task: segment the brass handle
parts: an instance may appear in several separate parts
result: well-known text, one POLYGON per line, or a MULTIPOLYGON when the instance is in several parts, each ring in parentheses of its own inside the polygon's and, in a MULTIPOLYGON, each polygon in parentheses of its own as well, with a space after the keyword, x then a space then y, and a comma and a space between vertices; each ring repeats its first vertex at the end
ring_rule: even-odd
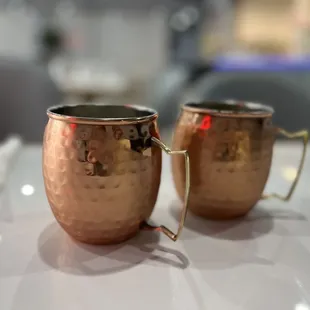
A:
POLYGON ((295 178, 291 186, 287 195, 286 196, 280 195, 276 193, 266 194, 262 196, 262 200, 263 199, 277 198, 283 201, 288 201, 291 197, 294 192, 301 175, 303 168, 305 160, 307 148, 307 146, 309 139, 309 132, 306 130, 304 130, 292 133, 286 131, 286 130, 280 128, 279 127, 278 132, 279 133, 290 139, 299 138, 303 138, 303 151, 301 159, 297 173, 295 178))
POLYGON ((185 184, 185 193, 184 204, 181 215, 177 232, 176 234, 166 227, 162 225, 160 226, 152 226, 145 222, 143 223, 141 228, 144 230, 150 230, 163 232, 167 236, 172 240, 175 241, 178 239, 183 228, 188 208, 188 203, 190 187, 190 165, 188 151, 186 150, 177 151, 173 151, 166 146, 163 142, 152 136, 152 142, 161 149, 165 152, 170 155, 183 155, 185 158, 185 173, 186 177, 185 184))

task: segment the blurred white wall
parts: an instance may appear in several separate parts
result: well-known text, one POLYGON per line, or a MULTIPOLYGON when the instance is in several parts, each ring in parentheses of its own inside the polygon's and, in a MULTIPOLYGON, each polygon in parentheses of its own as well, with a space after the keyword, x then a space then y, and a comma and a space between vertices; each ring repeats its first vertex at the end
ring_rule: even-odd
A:
POLYGON ((36 40, 39 23, 39 19, 35 12, 36 11, 29 10, 25 11, 21 9, 15 11, 13 10, 0 10, 0 56, 4 56, 15 57, 20 59, 33 60, 36 56, 37 48, 37 44, 36 40))
MULTIPOLYGON (((99 60, 127 75, 142 78, 153 75, 165 65, 167 54, 167 43, 166 14, 163 9, 141 10, 129 10, 118 8, 90 12, 77 10, 73 16, 62 16, 62 19, 55 19, 55 22, 66 28, 66 32, 77 41, 70 53, 73 58, 85 60, 99 60)), ((21 8, 17 10, 0 10, 0 56, 16 57, 20 59, 34 60, 37 56, 39 27, 43 20, 35 10, 21 8)))

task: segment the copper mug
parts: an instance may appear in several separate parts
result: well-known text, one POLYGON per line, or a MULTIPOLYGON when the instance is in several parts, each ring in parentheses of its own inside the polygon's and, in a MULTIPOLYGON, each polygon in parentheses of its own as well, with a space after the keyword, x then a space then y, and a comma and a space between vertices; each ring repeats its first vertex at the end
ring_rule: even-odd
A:
POLYGON ((172 151, 160 141, 159 133, 156 120, 158 116, 156 111, 144 107, 115 105, 66 105, 49 108, 47 112, 49 119, 45 130, 43 152, 43 171, 45 188, 48 200, 55 217, 64 230, 74 238, 82 242, 93 244, 104 244, 119 243, 133 236, 141 229, 161 231, 171 239, 177 241, 183 226, 187 209, 187 201, 189 193, 189 160, 187 151, 172 151), (153 210, 157 197, 160 183, 162 156, 162 150, 171 155, 183 155, 185 160, 184 169, 187 180, 184 196, 185 201, 177 233, 174 233, 165 226, 152 226, 146 223, 153 210))
MULTIPOLYGON (((227 101, 221 102, 189 103, 184 105, 178 120, 173 140, 173 149, 187 149, 190 156, 191 180, 191 191, 189 199, 189 209, 194 213, 205 218, 216 219, 228 219, 242 216, 249 212, 261 198, 275 197, 285 201, 290 199, 298 182, 304 163, 308 139, 308 132, 304 130, 293 133, 275 127, 272 123, 272 116, 274 112, 271 107, 259 104, 241 102, 227 101), (277 194, 263 195, 263 191, 268 178, 272 160, 273 146, 277 132, 289 138, 302 138, 304 147, 296 178, 293 182, 287 195, 283 196, 277 194)), ((185 176, 184 163, 181 158, 172 158, 172 167, 174 180, 178 194, 183 198, 185 176)))

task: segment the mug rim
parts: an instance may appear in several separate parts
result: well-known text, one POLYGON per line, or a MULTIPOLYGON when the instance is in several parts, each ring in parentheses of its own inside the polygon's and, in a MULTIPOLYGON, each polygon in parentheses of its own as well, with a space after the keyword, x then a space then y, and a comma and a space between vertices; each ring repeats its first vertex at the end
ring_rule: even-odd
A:
POLYGON ((100 124, 105 125, 123 125, 140 123, 153 121, 158 118, 158 112, 151 108, 140 105, 120 104, 90 103, 92 104, 83 103, 81 104, 67 104, 55 105, 48 108, 46 112, 50 119, 58 120, 73 123, 85 124, 92 125, 96 125, 100 124), (90 106, 97 106, 112 107, 127 108, 142 112, 147 112, 148 114, 143 116, 123 117, 98 117, 76 116, 68 115, 57 112, 58 109, 68 108, 81 107, 83 106, 85 107, 90 106))
POLYGON ((259 103, 246 101, 230 100, 208 100, 210 101, 190 102, 186 103, 182 105, 182 110, 199 113, 209 114, 211 115, 223 117, 232 117, 255 118, 259 118, 270 117, 274 114, 274 110, 271 106, 259 103), (215 108, 216 105, 221 105, 222 108, 215 108), (223 108, 224 105, 227 109, 223 108), (237 109, 240 108, 240 110, 237 109))

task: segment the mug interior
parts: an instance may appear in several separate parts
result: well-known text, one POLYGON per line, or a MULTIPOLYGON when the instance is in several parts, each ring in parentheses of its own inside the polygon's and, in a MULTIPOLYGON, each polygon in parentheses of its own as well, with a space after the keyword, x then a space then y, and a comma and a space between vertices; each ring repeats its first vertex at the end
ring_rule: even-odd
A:
POLYGON ((263 116, 267 114, 273 114, 274 110, 269 106, 257 103, 246 102, 240 101, 235 101, 229 100, 231 101, 208 101, 196 103, 188 103, 184 105, 184 108, 187 109, 199 110, 201 112, 211 112, 230 115, 232 114, 254 115, 256 116, 261 115, 263 116))
POLYGON ((46 111, 49 117, 58 119, 65 118, 74 118, 74 120, 78 120, 109 121, 129 121, 146 120, 152 118, 157 117, 157 112, 152 109, 140 106, 128 105, 115 105, 93 104, 81 104, 79 105, 67 105, 51 107, 46 111))

